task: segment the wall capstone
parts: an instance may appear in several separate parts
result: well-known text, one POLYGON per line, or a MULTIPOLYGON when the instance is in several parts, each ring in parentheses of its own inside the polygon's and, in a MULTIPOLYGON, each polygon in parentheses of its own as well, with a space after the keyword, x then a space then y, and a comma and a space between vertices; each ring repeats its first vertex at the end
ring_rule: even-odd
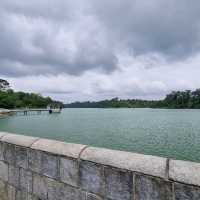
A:
POLYGON ((187 161, 174 160, 170 160, 169 165, 169 178, 175 181, 181 182, 183 183, 195 185, 200 186, 200 163, 189 162, 187 161))

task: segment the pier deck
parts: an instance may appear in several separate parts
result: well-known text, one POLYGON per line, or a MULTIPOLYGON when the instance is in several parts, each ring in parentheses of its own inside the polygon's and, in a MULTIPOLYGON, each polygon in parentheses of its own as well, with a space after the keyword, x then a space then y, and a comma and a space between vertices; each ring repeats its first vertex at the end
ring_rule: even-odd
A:
POLYGON ((34 112, 38 114, 41 114, 42 112, 46 112, 50 114, 55 113, 61 113, 61 109, 50 109, 43 108, 39 109, 19 109, 9 110, 9 113, 14 114, 23 113, 21 114, 27 115, 31 113, 35 113, 34 112))

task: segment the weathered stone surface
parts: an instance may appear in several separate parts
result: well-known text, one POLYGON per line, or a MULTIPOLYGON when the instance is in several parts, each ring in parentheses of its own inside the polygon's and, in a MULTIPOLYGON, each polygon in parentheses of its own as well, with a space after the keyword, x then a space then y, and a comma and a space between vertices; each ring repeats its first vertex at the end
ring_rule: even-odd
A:
POLYGON ((85 193, 82 192, 78 189, 64 184, 51 179, 48 179, 48 199, 51 200, 85 200, 85 193))
POLYGON ((8 183, 13 186, 17 188, 19 187, 19 168, 11 165, 9 165, 9 171, 8 176, 9 174, 8 179, 8 183))
POLYGON ((28 193, 18 190, 16 192, 16 200, 28 200, 28 193))
POLYGON ((200 189, 199 187, 195 187, 181 184, 177 183, 175 183, 174 188, 175 196, 175 200, 199 200, 200 198, 200 189))
POLYGON ((40 173, 46 176, 53 178, 58 178, 59 176, 59 168, 58 163, 59 161, 57 156, 47 153, 35 150, 30 150, 28 153, 28 161, 29 169, 33 171, 34 172, 40 173))
POLYGON ((191 162, 170 160, 169 165, 169 179, 177 182, 166 181, 167 176, 166 159, 153 156, 148 156, 132 153, 89 147, 83 150, 87 146, 82 145, 66 144, 68 143, 42 139, 36 140, 32 146, 28 137, 20 141, 21 136, 10 136, 9 134, 4 136, 0 140, 0 200, 94 200, 165 200, 200 200, 200 164, 191 162), (172 183, 174 187, 174 194, 172 194, 172 183), (28 148, 30 144, 34 149, 28 148), (80 154, 80 164, 78 158, 80 154), (133 196, 133 191, 135 191, 135 196, 133 196))
POLYGON ((6 135, 2 137, 1 141, 6 142, 8 143, 17 145, 26 147, 30 147, 37 139, 38 141, 38 138, 27 136, 22 135, 10 134, 6 134, 6 135))
POLYGON ((28 168, 28 155, 27 151, 28 151, 26 147, 17 146, 15 147, 16 155, 16 165, 25 169, 28 168))
POLYGON ((119 151, 112 150, 100 148, 89 147, 85 149, 81 155, 81 159, 98 163, 105 165, 113 166, 114 167, 142 173, 154 176, 163 177, 163 179, 166 175, 166 166, 167 160, 168 159, 159 157, 134 153, 119 151))
POLYGON ((2 181, 0 179, 0 200, 8 200, 8 189, 7 184, 6 184, 2 181))
POLYGON ((0 140, 6 135, 10 133, 7 132, 0 132, 0 140))
POLYGON ((132 200, 133 198, 133 193, 132 195, 133 189, 133 180, 132 173, 128 172, 124 172, 119 170, 113 169, 109 167, 105 167, 105 195, 108 199, 117 200, 132 200))
POLYGON ((16 191, 15 187, 14 187, 10 185, 8 185, 8 200, 17 200, 15 199, 16 195, 16 191))
POLYGON ((4 146, 2 142, 0 142, 0 160, 3 161, 4 159, 4 146))
POLYGON ((102 200, 102 198, 96 195, 88 193, 87 196, 87 200, 102 200))
POLYGON ((31 147, 33 149, 44 151, 51 153, 65 156, 74 158, 78 158, 80 153, 84 147, 86 147, 85 145, 75 144, 62 142, 54 140, 44 139, 40 139, 34 143, 31 147))
POLYGON ((40 199, 24 191, 17 190, 16 193, 16 199, 14 200, 43 200, 41 199, 40 199))
POLYGON ((27 191, 28 193, 32 193, 32 186, 33 180, 33 176, 31 171, 25 170, 22 168, 20 170, 20 179, 19 186, 22 191, 27 191))
POLYGON ((0 162, 0 179, 4 181, 8 181, 8 165, 5 163, 1 161, 0 162))
POLYGON ((185 161, 174 160, 170 160, 169 165, 169 178, 176 181, 188 184, 191 184, 195 185, 200 186, 200 163, 197 163, 185 161))
POLYGON ((37 196, 41 199, 47 199, 48 193, 48 181, 47 183, 48 178, 39 176, 40 175, 34 174, 33 177, 33 194, 37 196))
POLYGON ((58 161, 59 163, 58 157, 51 154, 46 153, 42 153, 42 174, 52 178, 58 178, 59 174, 59 170, 58 161))
POLYGON ((42 171, 42 152, 34 150, 31 150, 31 148, 28 152, 28 166, 30 170, 34 172, 41 173, 42 171))
POLYGON ((10 164, 13 165, 15 165, 16 159, 15 149, 15 145, 6 143, 3 143, 4 156, 4 160, 10 164))
POLYGON ((42 200, 36 197, 37 196, 30 195, 29 194, 29 199, 27 200, 42 200))
POLYGON ((80 182, 81 188, 85 189, 87 191, 97 194, 103 194, 104 192, 104 177, 103 170, 102 166, 89 162, 85 161, 81 161, 80 166, 80 182))
POLYGON ((146 176, 138 175, 136 175, 135 178, 136 197, 134 197, 138 200, 172 200, 172 184, 159 178, 154 178, 146 176))
POLYGON ((77 186, 78 184, 78 164, 77 160, 68 159, 64 158, 61 158, 60 161, 60 175, 61 181, 68 184, 73 186, 77 186))

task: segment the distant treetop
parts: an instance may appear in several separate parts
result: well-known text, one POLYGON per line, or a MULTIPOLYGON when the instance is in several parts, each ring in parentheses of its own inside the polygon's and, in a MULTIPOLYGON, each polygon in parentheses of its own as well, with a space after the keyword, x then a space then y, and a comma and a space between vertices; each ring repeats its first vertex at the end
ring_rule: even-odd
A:
POLYGON ((8 81, 3 79, 0 79, 0 91, 4 91, 10 88, 10 85, 8 81))
POLYGON ((3 79, 0 79, 0 108, 5 108, 9 109, 16 108, 27 108, 25 107, 34 108, 39 108, 43 107, 44 108, 48 106, 46 105, 52 105, 55 107, 60 107, 63 105, 62 102, 57 101, 53 100, 49 97, 44 97, 39 94, 31 93, 27 93, 19 91, 20 92, 16 92, 11 89, 10 90, 10 86, 9 82, 3 79))
POLYGON ((115 98, 108 100, 106 100, 94 102, 89 101, 85 102, 76 102, 68 104, 65 104, 65 107, 70 108, 172 108, 183 109, 187 108, 192 109, 200 109, 200 89, 196 89, 195 91, 188 90, 182 91, 173 91, 169 94, 165 95, 167 96, 162 100, 150 100, 130 99, 122 100, 124 99, 115 98))

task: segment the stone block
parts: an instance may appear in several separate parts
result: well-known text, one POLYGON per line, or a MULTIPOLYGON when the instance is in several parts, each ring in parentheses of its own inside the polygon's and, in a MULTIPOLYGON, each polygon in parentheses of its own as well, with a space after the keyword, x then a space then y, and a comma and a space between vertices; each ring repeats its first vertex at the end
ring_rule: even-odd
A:
POLYGON ((102 200, 102 198, 96 195, 89 193, 87 193, 87 200, 102 200))
POLYGON ((174 185, 175 200, 199 200, 200 198, 200 188, 198 187, 190 186, 182 184, 176 183, 174 185))
POLYGON ((103 194, 104 192, 104 175, 102 166, 100 165, 85 161, 81 161, 80 166, 80 182, 81 188, 85 189, 86 191, 91 192, 97 194, 103 194))
POLYGON ((19 168, 11 165, 9 165, 8 181, 9 184, 17 188, 19 187, 19 168))
POLYGON ((0 142, 0 160, 3 161, 4 161, 4 146, 2 142, 0 142))
POLYGON ((54 154, 61 155, 73 158, 78 158, 80 153, 86 146, 87 145, 75 144, 62 142, 54 140, 44 139, 40 139, 34 143, 31 147, 33 149, 39 150, 41 151, 45 151, 54 154))
POLYGON ((28 151, 26 147, 16 146, 15 150, 16 152, 16 165, 25 169, 29 168, 28 167, 28 153, 27 153, 28 151))
POLYGON ((43 151, 42 156, 42 174, 47 176, 51 178, 58 178, 59 176, 59 166, 57 165, 59 165, 58 161, 59 163, 58 157, 51 154, 45 153, 43 151))
POLYGON ((8 185, 2 181, 0 179, 0 200, 8 200, 8 185))
POLYGON ((48 178, 35 174, 33 174, 33 194, 40 198, 41 199, 47 199, 48 193, 48 184, 47 180, 48 178))
POLYGON ((4 156, 4 160, 10 164, 13 165, 15 165, 16 159, 15 145, 6 143, 3 143, 4 156))
POLYGON ((122 171, 110 168, 111 167, 105 167, 105 197, 109 199, 116 200, 132 200, 133 198, 133 177, 131 172, 122 171))
POLYGON ((7 134, 3 136, 1 140, 1 141, 16 145, 22 146, 25 147, 29 147, 37 140, 39 139, 37 138, 28 136, 13 134, 7 134))
POLYGON ((140 200, 173 200, 172 196, 172 183, 169 182, 159 178, 147 177, 149 176, 136 175, 135 178, 135 190, 136 195, 135 199, 140 200))
POLYGON ((8 164, 4 163, 5 162, 0 161, 0 179, 7 182, 8 180, 8 164))
POLYGON ((16 191, 15 187, 14 187, 10 185, 8 185, 8 200, 16 200, 15 196, 16 198, 16 191))
POLYGON ((35 196, 33 196, 33 195, 28 193, 24 191, 17 190, 16 195, 16 199, 14 200, 42 200, 44 199, 40 199, 35 196))
POLYGON ((42 174, 51 178, 58 178, 59 176, 59 161, 57 156, 47 153, 35 150, 30 150, 28 154, 28 161, 29 169, 37 173, 42 174))
POLYGON ((22 168, 20 170, 20 180, 19 185, 21 190, 23 191, 27 191, 28 193, 32 193, 32 192, 33 176, 31 171, 26 170, 22 168))
POLYGON ((89 147, 85 149, 81 155, 81 159, 105 165, 128 170, 145 174, 163 178, 166 178, 166 173, 167 159, 165 158, 154 156, 140 154, 128 152, 112 150, 101 148, 89 147))
POLYGON ((200 163, 197 163, 185 161, 174 160, 170 160, 169 165, 169 178, 175 181, 181 182, 183 183, 195 185, 200 186, 200 163))
POLYGON ((28 200, 28 193, 18 190, 16 192, 16 200, 28 200))
POLYGON ((81 192, 78 188, 72 187, 63 183, 61 183, 49 178, 48 181, 48 200, 86 200, 85 197, 86 196, 85 193, 81 192))
POLYGON ((68 184, 73 186, 77 186, 78 184, 78 164, 77 160, 68 159, 64 158, 61 158, 60 161, 60 177, 61 181, 68 184))
POLYGON ((41 173, 42 171, 42 152, 34 150, 31 150, 31 148, 28 152, 28 168, 32 171, 37 173, 41 173))

